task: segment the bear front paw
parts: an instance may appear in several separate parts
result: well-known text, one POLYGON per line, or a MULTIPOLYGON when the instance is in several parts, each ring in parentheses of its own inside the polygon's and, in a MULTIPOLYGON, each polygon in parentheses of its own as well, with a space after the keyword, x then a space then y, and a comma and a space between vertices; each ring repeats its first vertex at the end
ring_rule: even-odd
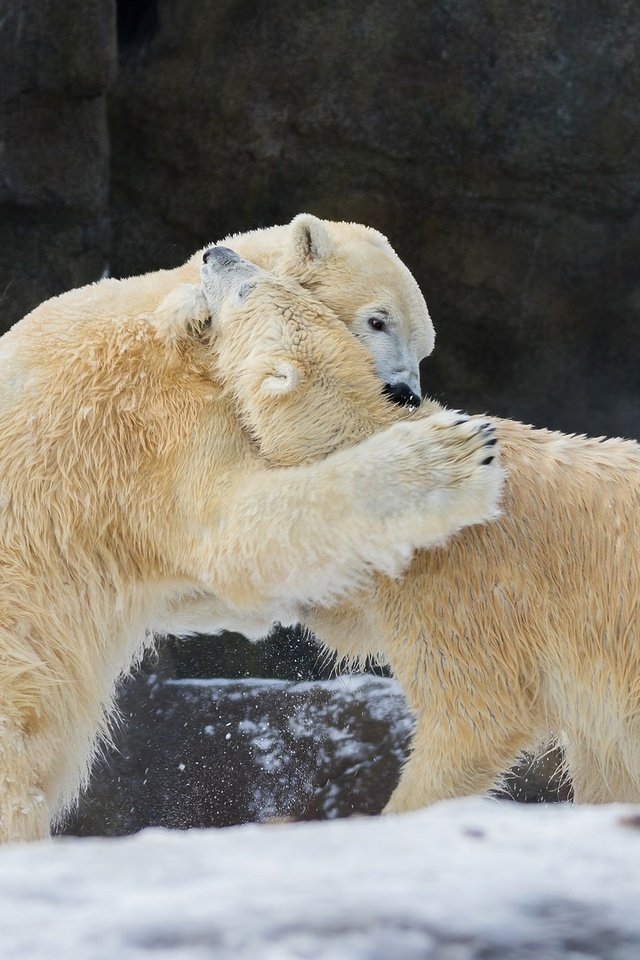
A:
POLYGON ((390 431, 387 455, 393 450, 393 456, 388 461, 390 475, 385 476, 383 490, 380 476, 375 486, 378 491, 378 504, 388 516, 402 517, 410 522, 415 545, 424 546, 443 542, 448 536, 465 526, 484 522, 497 516, 503 480, 503 471, 500 464, 498 439, 494 425, 482 418, 473 418, 456 411, 441 411, 414 421, 399 424, 390 431))

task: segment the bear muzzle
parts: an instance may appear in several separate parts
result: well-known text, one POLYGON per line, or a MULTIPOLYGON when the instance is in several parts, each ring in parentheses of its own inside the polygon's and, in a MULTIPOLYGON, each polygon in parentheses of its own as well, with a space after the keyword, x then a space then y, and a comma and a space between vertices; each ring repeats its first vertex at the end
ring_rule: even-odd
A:
POLYGON ((203 262, 207 264, 211 258, 222 268, 235 266, 242 262, 242 258, 230 248, 222 246, 215 246, 210 248, 203 253, 203 262))
POLYGON ((413 408, 419 407, 421 403, 421 399, 405 382, 391 383, 384 384, 383 390, 383 394, 389 397, 396 404, 413 408))

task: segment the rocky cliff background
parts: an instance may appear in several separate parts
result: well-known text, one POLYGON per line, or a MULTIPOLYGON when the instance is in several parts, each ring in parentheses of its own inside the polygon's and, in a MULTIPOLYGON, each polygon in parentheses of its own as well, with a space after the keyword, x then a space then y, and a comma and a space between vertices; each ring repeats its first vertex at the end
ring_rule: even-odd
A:
POLYGON ((424 388, 457 405, 572 430, 638 436, 640 301, 637 262, 640 245, 640 10, 635 2, 535 0, 520 5, 501 0, 304 0, 274 0, 261 4, 232 0, 1 0, 0 171, 0 291, 4 329, 45 297, 98 278, 105 270, 120 276, 178 263, 200 245, 234 231, 286 221, 302 209, 324 217, 365 221, 386 232, 423 287, 438 334, 437 350, 424 368, 424 388))

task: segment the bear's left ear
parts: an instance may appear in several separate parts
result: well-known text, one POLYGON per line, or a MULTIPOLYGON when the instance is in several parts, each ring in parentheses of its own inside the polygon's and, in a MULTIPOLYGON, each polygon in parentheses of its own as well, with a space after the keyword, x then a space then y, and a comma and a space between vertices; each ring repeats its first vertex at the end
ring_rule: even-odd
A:
POLYGON ((210 325, 211 319, 209 307, 203 291, 199 285, 191 284, 181 284, 172 290, 159 305, 152 316, 152 321, 156 329, 158 337, 171 346, 187 336, 199 333, 210 325))
POLYGON ((263 378, 260 387, 260 391, 267 396, 283 396, 292 392, 301 383, 303 378, 302 373, 298 366, 290 361, 282 360, 274 363, 273 365, 263 378))
POLYGON ((303 213, 296 216, 289 224, 287 242, 287 249, 288 259, 299 265, 307 265, 311 262, 326 260, 335 249, 335 245, 328 233, 324 223, 313 215, 303 213))

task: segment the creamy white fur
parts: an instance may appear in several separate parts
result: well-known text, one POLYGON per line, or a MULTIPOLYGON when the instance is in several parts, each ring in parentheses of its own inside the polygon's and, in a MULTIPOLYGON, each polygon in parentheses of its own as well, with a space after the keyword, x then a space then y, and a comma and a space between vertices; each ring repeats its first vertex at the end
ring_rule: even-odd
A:
MULTIPOLYGON (((487 433, 449 414, 392 425, 387 433, 326 457, 322 462, 269 468, 239 422, 216 336, 196 289, 200 256, 181 268, 121 281, 110 279, 47 301, 22 320, 0 341, 0 510, 0 840, 45 836, 51 819, 73 800, 88 768, 99 734, 106 734, 115 681, 150 640, 152 628, 236 627, 250 633, 264 632, 273 620, 299 617, 301 605, 335 603, 338 597, 366 585, 377 571, 397 575, 417 547, 440 540, 466 523, 479 521, 495 512, 501 472, 480 466, 487 433)), ((271 251, 281 269, 321 288, 324 277, 335 301, 343 275, 344 323, 332 317, 325 345, 346 354, 340 336, 359 307, 357 273, 381 255, 387 283, 415 300, 411 277, 379 236, 356 226, 327 224, 333 252, 324 261, 303 245, 301 262, 291 247, 292 231, 284 227, 253 235, 250 243, 271 251)), ((299 308, 298 286, 266 284, 265 308, 293 315, 299 308)), ((364 370, 370 403, 379 401, 380 382, 371 375, 371 362, 353 337, 346 337, 354 370, 364 370)), ((282 371, 276 360, 264 373, 268 377, 282 371)), ((317 236, 297 226, 293 238, 317 236)), ((304 311, 324 310, 301 298, 304 311)))
MULTIPOLYGON (((401 581, 379 576, 372 587, 332 609, 307 608, 303 618, 319 637, 341 656, 358 659, 381 653, 404 688, 417 719, 412 754, 388 810, 402 811, 449 797, 487 790, 520 751, 555 737, 563 742, 576 800, 584 802, 640 801, 640 641, 638 619, 640 576, 640 447, 634 442, 611 439, 603 441, 539 430, 511 421, 496 421, 501 454, 507 473, 503 513, 495 523, 465 528, 443 548, 420 551, 401 581)), ((251 298, 222 317, 216 334, 240 414, 269 462, 292 464, 321 458, 341 444, 351 446, 402 416, 370 393, 365 362, 354 364, 345 330, 340 331, 344 344, 321 350, 327 322, 307 304, 294 314, 273 312, 257 326, 251 298), (266 398, 259 378, 275 359, 296 365, 302 373, 293 390, 266 398)), ((427 509, 442 518, 452 509, 451 487, 444 484, 427 509)), ((424 404, 417 416, 437 422, 437 405, 424 404)), ((379 507, 384 489, 373 482, 368 495, 379 507)), ((445 464, 451 468, 454 455, 449 451, 445 464)), ((389 489, 387 504, 392 505, 395 491, 389 489)), ((469 511, 476 509, 470 487, 469 511)))

